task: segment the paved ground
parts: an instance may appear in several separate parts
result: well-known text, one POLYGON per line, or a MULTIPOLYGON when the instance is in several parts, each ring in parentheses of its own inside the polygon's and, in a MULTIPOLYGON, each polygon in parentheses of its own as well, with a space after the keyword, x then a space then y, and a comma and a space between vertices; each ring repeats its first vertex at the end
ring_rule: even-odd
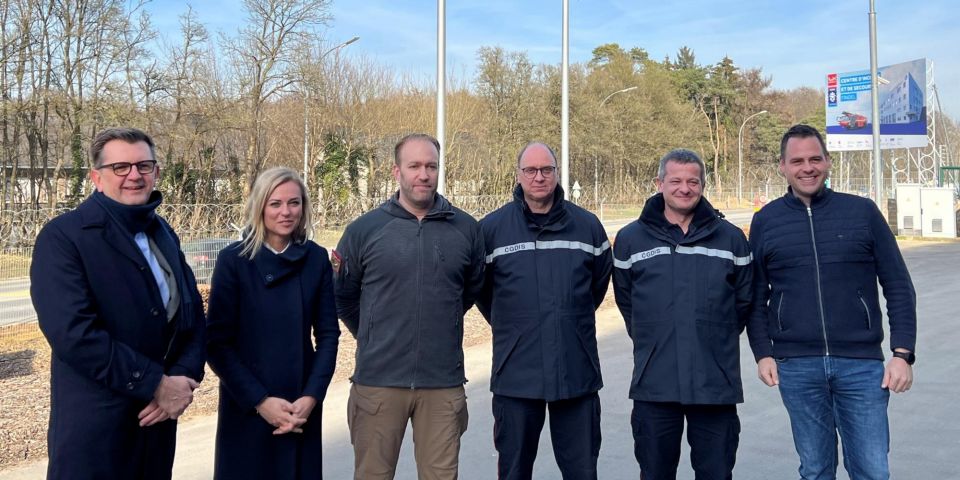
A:
MULTIPOLYGON (((960 285, 960 243, 939 243, 917 242, 904 250, 918 293, 920 327, 914 389, 908 393, 893 396, 890 407, 892 439, 891 456, 892 479, 960 479, 960 424, 954 405, 960 394, 956 371, 960 363, 956 354, 960 331, 957 327, 960 285)), ((792 446, 788 421, 775 389, 764 387, 757 378, 744 336, 741 346, 744 356, 742 364, 746 403, 740 407, 742 433, 735 476, 739 480, 796 478, 797 458, 792 446)), ((601 480, 637 479, 639 472, 632 455, 627 392, 632 366, 629 342, 615 309, 604 309, 599 320, 601 359, 606 386, 601 392, 604 436, 600 462, 601 480)), ((490 362, 489 345, 478 345, 467 352, 469 412, 472 416, 461 454, 461 479, 495 479, 496 454, 492 444, 492 421, 488 386, 490 362)), ((332 385, 324 406, 324 438, 325 476, 332 479, 351 479, 353 457, 346 429, 345 413, 347 381, 332 385)), ((181 425, 175 479, 209 479, 212 474, 214 416, 181 425)), ((545 427, 534 479, 559 479, 545 427)), ((0 474, 0 479, 43 478, 43 462, 0 474)), ((409 439, 403 449, 397 479, 416 479, 409 439)), ((694 478, 686 458, 682 460, 678 479, 694 478)), ((848 479, 841 469, 839 478, 848 479)))
POLYGON ((29 294, 29 280, 25 278, 21 279, 9 280, 0 280, 0 326, 31 321, 36 318, 29 294))

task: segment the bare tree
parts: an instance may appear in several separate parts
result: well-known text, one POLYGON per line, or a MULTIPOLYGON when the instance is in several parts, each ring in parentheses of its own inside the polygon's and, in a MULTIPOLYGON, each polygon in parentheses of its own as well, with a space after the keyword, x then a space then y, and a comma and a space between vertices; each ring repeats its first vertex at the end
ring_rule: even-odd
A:
POLYGON ((244 5, 248 14, 247 25, 240 30, 238 41, 224 38, 223 45, 230 53, 233 59, 239 93, 248 109, 246 124, 246 150, 243 160, 243 174, 247 184, 251 183, 262 167, 273 140, 264 136, 265 105, 291 83, 297 80, 294 54, 300 45, 311 42, 317 35, 315 29, 328 21, 329 0, 245 0, 244 5))

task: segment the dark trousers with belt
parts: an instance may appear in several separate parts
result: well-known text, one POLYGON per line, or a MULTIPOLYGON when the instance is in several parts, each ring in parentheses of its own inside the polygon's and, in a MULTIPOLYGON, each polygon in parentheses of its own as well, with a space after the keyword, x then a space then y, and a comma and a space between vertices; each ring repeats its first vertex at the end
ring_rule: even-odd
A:
POLYGON ((495 422, 494 429, 494 441, 498 454, 498 479, 503 480, 531 480, 542 428, 544 424, 547 409, 550 415, 550 430, 555 457, 564 480, 595 480, 597 476, 597 463, 601 442, 600 419, 600 403, 598 394, 594 392, 580 397, 550 402, 536 399, 527 399, 497 395, 493 395, 492 408, 495 422))
POLYGON ((685 418, 687 423, 687 440, 691 448, 691 462, 697 480, 720 480, 731 479, 739 440, 740 424, 735 405, 687 405, 669 402, 647 402, 635 400, 631 420, 635 445, 635 456, 640 467, 642 480, 675 480, 680 457, 685 418))

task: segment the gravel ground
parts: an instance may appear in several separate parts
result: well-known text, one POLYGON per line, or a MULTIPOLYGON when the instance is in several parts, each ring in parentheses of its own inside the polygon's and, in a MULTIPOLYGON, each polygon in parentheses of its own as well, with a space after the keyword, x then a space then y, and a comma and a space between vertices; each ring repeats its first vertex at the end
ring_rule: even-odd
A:
MULTIPOLYGON (((44 458, 46 454, 46 439, 49 411, 49 387, 50 349, 35 323, 0 329, 0 446, 0 471, 19 464, 44 458)), ((195 393, 194 401, 180 421, 188 422, 193 418, 206 416, 216 412, 218 399, 218 378, 207 366, 205 379, 195 393)), ((353 371, 355 341, 345 327, 341 326, 342 332, 333 382, 347 379, 353 371)), ((464 348, 485 342, 489 339, 490 328, 474 308, 467 314, 464 324, 464 348)), ((205 297, 207 292, 201 286, 201 292, 205 297)))

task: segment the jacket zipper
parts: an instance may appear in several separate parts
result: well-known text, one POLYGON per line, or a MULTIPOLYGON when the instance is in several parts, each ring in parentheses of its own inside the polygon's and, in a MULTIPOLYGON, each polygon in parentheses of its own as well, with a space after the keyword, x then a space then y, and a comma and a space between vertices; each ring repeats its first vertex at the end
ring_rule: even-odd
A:
POLYGON ((807 210, 814 256, 816 277, 816 283, 818 306, 821 321, 824 345, 825 347, 825 355, 830 356, 829 346, 823 304, 821 280, 821 275, 819 265, 819 259, 811 208, 807 205, 807 210))
POLYGON ((782 291, 781 293, 778 305, 777 314, 777 319, 778 325, 780 332, 783 332, 784 329, 783 329, 781 313, 784 294, 782 291))
POLYGON ((423 220, 418 220, 418 229, 417 233, 418 243, 418 258, 417 281, 417 321, 416 334, 415 359, 413 375, 411 380, 410 389, 415 389, 417 374, 419 368, 420 350, 421 322, 422 309, 423 275, 424 264, 423 259, 423 220))
POLYGON ((867 322, 868 330, 872 330, 872 323, 870 314, 869 309, 865 301, 862 296, 859 296, 859 299, 865 310, 867 318, 867 322))

